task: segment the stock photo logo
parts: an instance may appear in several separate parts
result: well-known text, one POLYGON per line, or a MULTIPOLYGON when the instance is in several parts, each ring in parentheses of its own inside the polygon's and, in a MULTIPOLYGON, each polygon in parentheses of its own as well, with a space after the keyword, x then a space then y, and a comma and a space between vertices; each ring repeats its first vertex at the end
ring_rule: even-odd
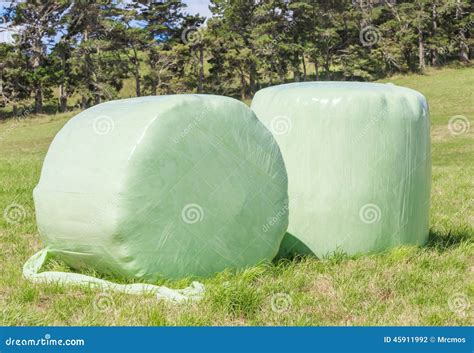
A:
POLYGON ((292 299, 290 295, 286 293, 276 293, 272 295, 270 302, 272 311, 276 313, 281 314, 290 311, 292 304, 292 299))
POLYGON ((108 116, 106 115, 102 115, 95 118, 93 124, 93 129, 96 134, 101 135, 106 135, 110 133, 114 130, 114 123, 112 119, 108 116))
POLYGON ((203 209, 200 205, 193 203, 184 206, 181 213, 181 217, 184 222, 188 224, 192 224, 197 223, 202 221, 204 217, 204 213, 203 209))
POLYGON ((448 128, 451 134, 457 136, 457 135, 461 135, 469 132, 470 128, 470 122, 468 118, 464 116, 460 115, 456 115, 456 116, 451 117, 448 123, 448 128))
POLYGON ((462 317, 465 317, 470 307, 470 303, 469 299, 467 295, 463 293, 453 293, 448 300, 448 306, 451 311, 462 317))
POLYGON ((372 25, 371 25, 364 27, 360 30, 359 37, 361 44, 366 47, 370 47, 373 46, 379 42, 381 38, 381 34, 380 30, 376 27, 372 25))
POLYGON ((102 313, 106 313, 114 310, 115 306, 115 302, 111 294, 104 292, 100 293, 95 296, 92 302, 92 307, 97 311, 102 313))
POLYGON ((270 129, 273 134, 278 135, 282 135, 290 132, 292 128, 292 123, 289 117, 288 117, 284 115, 278 115, 280 116, 276 116, 271 120, 270 125, 270 129))
POLYGON ((52 335, 47 332, 44 336, 40 337, 17 338, 11 337, 7 338, 4 342, 6 346, 19 347, 29 347, 59 346, 84 346, 86 343, 84 339, 78 338, 58 338, 52 337, 52 335))
POLYGON ((361 221, 367 224, 371 224, 379 222, 382 216, 380 208, 375 204, 370 203, 362 206, 359 211, 359 217, 361 221))
POLYGON ((2 16, 0 16, 0 33, 7 31, 8 31, 9 27, 8 24, 10 21, 8 17, 4 15, 2 16))
POLYGON ((11 19, 4 15, 5 16, 0 16, 0 43, 4 42, 12 44, 19 45, 26 42, 27 36, 27 32, 24 28, 17 26, 13 25, 11 19))
POLYGON ((192 45, 200 43, 203 40, 201 28, 197 26, 188 26, 181 34, 181 39, 184 44, 188 44, 192 45))
POLYGON ((7 223, 12 224, 17 224, 22 222, 27 216, 27 212, 24 206, 21 205, 17 203, 12 203, 5 208, 3 212, 3 216, 7 223))

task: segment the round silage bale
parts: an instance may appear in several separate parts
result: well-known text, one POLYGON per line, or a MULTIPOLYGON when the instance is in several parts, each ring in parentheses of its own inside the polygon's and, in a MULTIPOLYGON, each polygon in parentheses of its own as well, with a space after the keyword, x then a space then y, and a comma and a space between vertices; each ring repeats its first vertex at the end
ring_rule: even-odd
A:
POLYGON ((247 106, 234 99, 209 95, 173 95, 167 96, 138 98, 107 102, 85 110, 70 120, 57 135, 49 148, 34 195, 38 227, 44 243, 55 256, 74 268, 92 268, 100 272, 150 280, 191 276, 206 276, 227 268, 241 268, 274 258, 287 226, 287 176, 279 149, 271 134, 259 121, 247 106))
POLYGON ((287 169, 289 186, 289 224, 288 233, 283 240, 280 255, 291 253, 314 253, 320 257, 337 250, 349 254, 373 252, 404 244, 422 244, 426 242, 429 232, 429 209, 431 172, 429 111, 425 97, 413 90, 389 84, 342 82, 309 82, 281 85, 260 90, 253 99, 251 107, 259 118, 273 133, 280 147, 287 169))

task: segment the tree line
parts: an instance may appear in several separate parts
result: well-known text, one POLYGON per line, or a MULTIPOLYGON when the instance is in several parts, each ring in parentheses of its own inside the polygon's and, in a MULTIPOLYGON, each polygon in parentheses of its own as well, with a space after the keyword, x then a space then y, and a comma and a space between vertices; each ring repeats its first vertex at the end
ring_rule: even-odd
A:
POLYGON ((396 73, 421 72, 428 66, 441 66, 454 61, 468 64, 472 54, 473 39, 470 33, 474 24, 473 6, 469 0, 210 0, 212 16, 207 21, 201 16, 188 14, 182 0, 143 1, 83 0, 13 2, 0 13, 0 28, 10 40, 0 44, 0 106, 10 106, 16 116, 22 104, 29 104, 33 112, 42 113, 46 104, 50 102, 54 110, 64 112, 74 104, 84 108, 117 97, 126 82, 133 82, 135 96, 190 92, 221 94, 248 100, 261 87, 286 82, 314 80, 347 80, 370 81, 396 73))

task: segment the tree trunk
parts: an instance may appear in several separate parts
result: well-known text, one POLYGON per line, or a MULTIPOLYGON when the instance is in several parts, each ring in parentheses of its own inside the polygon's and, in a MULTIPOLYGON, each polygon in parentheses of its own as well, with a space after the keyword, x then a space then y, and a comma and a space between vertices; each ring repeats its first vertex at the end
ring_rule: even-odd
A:
MULTIPOLYGON (((466 43, 466 40, 463 29, 461 29, 458 36, 456 37, 459 37, 459 50, 460 48, 459 57, 461 62, 465 63, 469 62, 469 58, 468 51, 469 49, 466 43)), ((461 10, 461 2, 462 1, 458 0, 456 2, 456 7, 455 18, 456 20, 460 19, 462 15, 461 10)))
POLYGON ((67 96, 65 92, 64 85, 65 84, 61 84, 59 88, 59 106, 60 112, 66 112, 67 110, 67 96))
POLYGON ((138 69, 136 66, 134 74, 135 80, 136 92, 136 96, 139 97, 141 96, 141 91, 140 74, 138 69))
POLYGON ((68 108, 67 110, 67 96, 61 96, 60 99, 60 111, 63 112, 67 112, 68 108))
POLYGON ((134 73, 133 73, 135 80, 136 97, 140 97, 141 95, 141 91, 140 72, 140 67, 139 69, 140 63, 138 57, 137 51, 133 46, 133 56, 131 59, 132 64, 134 67, 134 73))
POLYGON ((468 45, 467 45, 465 36, 462 30, 461 30, 459 35, 460 41, 460 61, 464 63, 469 63, 469 54, 468 56, 469 49, 468 45))
POLYGON ((319 64, 317 59, 314 60, 315 72, 315 80, 318 81, 319 81, 320 77, 319 79, 319 64))
MULTIPOLYGON (((437 30, 437 17, 438 17, 436 4, 434 3, 433 2, 432 9, 432 32, 431 37, 435 37, 437 30)), ((436 49, 432 49, 431 52, 431 64, 432 66, 436 66, 438 62, 438 53, 436 49)))
POLYGON ((397 22, 401 24, 402 22, 401 18, 394 4, 390 1, 386 1, 385 0, 384 5, 388 6, 392 13, 394 15, 397 20, 397 22))
POLYGON ((100 91, 98 91, 96 90, 94 98, 94 104, 97 105, 101 103, 101 96, 100 91))
MULTIPOLYGON (((4 97, 3 86, 3 71, 4 70, 0 71, 0 94, 3 98, 4 97)), ((2 66, 1 64, 0 62, 0 66, 2 66)))
POLYGON ((437 4, 433 3, 432 8, 432 21, 433 35, 436 32, 437 28, 437 10, 436 5, 437 4))
POLYGON ((422 72, 425 68, 425 55, 424 44, 423 33, 421 29, 422 28, 418 28, 418 55, 419 63, 418 67, 422 72))
POLYGON ((461 4, 460 0, 456 0, 456 4, 455 19, 459 19, 461 16, 461 10, 460 6, 461 4))
POLYGON ((250 95, 251 96, 256 92, 255 87, 255 81, 257 73, 256 66, 256 64, 253 58, 254 53, 255 51, 252 42, 246 36, 242 36, 242 38, 244 42, 246 47, 250 49, 251 53, 251 57, 249 64, 249 79, 248 90, 246 90, 250 95))
POLYGON ((250 95, 253 95, 256 91, 255 87, 256 71, 256 66, 254 61, 252 59, 252 62, 250 64, 249 86, 250 95))
POLYGON ((204 52, 203 47, 201 44, 199 47, 199 72, 198 91, 199 93, 203 92, 204 78, 204 52))
POLYGON ((329 53, 327 53, 326 58, 324 63, 324 67, 326 72, 326 77, 329 79, 331 79, 330 70, 330 60, 329 53))
POLYGON ((41 114, 43 111, 43 91, 40 83, 35 88, 35 103, 34 110, 35 114, 41 114))
POLYGON ((438 64, 438 53, 436 49, 432 49, 431 52, 431 65, 433 66, 437 66, 438 64))
MULTIPOLYGON (((43 92, 41 82, 37 81, 34 86, 35 101, 34 108, 34 112, 37 114, 41 114, 43 111, 43 92)), ((34 71, 41 65, 41 58, 40 56, 42 52, 42 44, 40 40, 35 40, 33 49, 34 55, 33 54, 32 64, 34 71)))
POLYGON ((151 95, 155 95, 157 94, 158 80, 156 76, 156 75, 160 75, 156 68, 157 66, 157 60, 155 60, 155 58, 150 57, 148 62, 150 69, 150 75, 151 95))
POLYGON ((301 77, 299 69, 300 62, 298 53, 296 52, 294 53, 293 62, 293 70, 294 80, 295 82, 299 82, 301 79, 301 77))
POLYGON ((282 84, 283 83, 285 82, 286 72, 287 71, 283 70, 282 65, 279 65, 278 63, 277 69, 279 80, 282 84))
POLYGON ((242 72, 240 76, 241 84, 241 99, 244 100, 246 99, 246 82, 245 77, 243 73, 242 72))
POLYGON ((305 60, 304 53, 302 54, 302 58, 303 74, 303 81, 306 81, 307 79, 307 73, 306 64, 305 60))

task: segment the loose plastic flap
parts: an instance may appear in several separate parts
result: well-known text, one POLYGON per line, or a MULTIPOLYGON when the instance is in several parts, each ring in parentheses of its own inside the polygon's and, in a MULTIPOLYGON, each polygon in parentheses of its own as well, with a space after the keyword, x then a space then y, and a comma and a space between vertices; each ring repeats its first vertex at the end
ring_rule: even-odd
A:
POLYGON ((129 284, 119 284, 78 273, 51 271, 40 272, 41 268, 47 261, 49 254, 47 247, 32 256, 25 264, 23 268, 23 276, 28 280, 38 283, 52 283, 64 285, 72 285, 91 286, 106 291, 122 292, 122 293, 139 295, 152 293, 156 295, 157 299, 179 303, 192 300, 201 300, 205 293, 204 284, 194 281, 191 286, 183 289, 171 289, 167 287, 141 283, 129 284))

